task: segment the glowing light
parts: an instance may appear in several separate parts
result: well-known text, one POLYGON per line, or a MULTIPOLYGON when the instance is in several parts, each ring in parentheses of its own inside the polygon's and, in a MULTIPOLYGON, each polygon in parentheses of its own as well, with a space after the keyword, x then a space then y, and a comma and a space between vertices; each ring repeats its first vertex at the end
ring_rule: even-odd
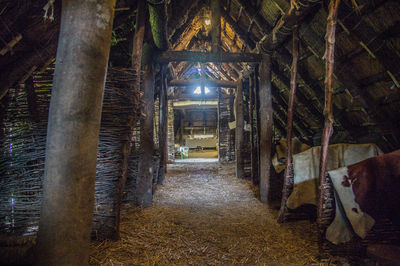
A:
POLYGON ((195 139, 204 139, 213 138, 216 137, 212 134, 206 134, 196 135, 196 134, 192 137, 195 139))
POLYGON ((211 24, 211 20, 208 18, 206 18, 205 21, 205 23, 207 26, 211 24))
MULTIPOLYGON (((195 91, 194 89, 194 94, 201 94, 201 88, 199 85, 198 87, 196 87, 195 91)), ((211 91, 209 89, 208 87, 204 87, 204 93, 207 94, 211 91)))

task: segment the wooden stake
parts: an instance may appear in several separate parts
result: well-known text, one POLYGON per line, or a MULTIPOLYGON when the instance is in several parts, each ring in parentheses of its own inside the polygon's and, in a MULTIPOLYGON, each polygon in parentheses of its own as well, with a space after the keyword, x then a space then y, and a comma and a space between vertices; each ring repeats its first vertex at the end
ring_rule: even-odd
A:
POLYGON ((105 77, 110 46, 115 0, 94 0, 90 1, 70 0, 65 0, 62 4, 61 26, 57 52, 56 65, 50 106, 46 150, 46 156, 43 186, 43 194, 37 246, 35 252, 36 258, 35 265, 88 265, 90 250, 90 234, 92 227, 97 152, 105 77))
POLYGON ((263 55, 263 60, 261 61, 259 74, 260 74, 259 96, 260 102, 260 107, 259 111, 260 115, 260 198, 261 202, 266 203, 268 202, 269 193, 270 185, 270 173, 272 162, 272 127, 273 121, 271 83, 271 59, 269 55, 263 55))
POLYGON ((340 0, 330 0, 329 7, 329 13, 327 21, 326 40, 326 49, 324 57, 326 61, 325 65, 326 69, 325 88, 325 106, 324 111, 325 121, 324 130, 322 136, 319 176, 320 185, 319 190, 318 216, 319 232, 319 246, 321 250, 324 237, 324 229, 322 224, 323 212, 324 194, 323 192, 325 188, 326 178, 326 169, 328 150, 330 136, 333 134, 333 123, 332 98, 333 90, 332 83, 334 66, 335 33, 338 11, 340 0))
POLYGON ((299 51, 299 43, 298 26, 296 26, 293 31, 293 46, 292 57, 293 55, 291 71, 290 89, 288 110, 287 127, 287 134, 286 138, 287 142, 287 155, 286 166, 284 176, 284 184, 282 194, 282 199, 278 222, 282 223, 286 221, 287 210, 286 203, 287 199, 290 195, 293 189, 294 181, 293 166, 292 159, 292 136, 293 118, 295 97, 297 84, 297 74, 299 51))

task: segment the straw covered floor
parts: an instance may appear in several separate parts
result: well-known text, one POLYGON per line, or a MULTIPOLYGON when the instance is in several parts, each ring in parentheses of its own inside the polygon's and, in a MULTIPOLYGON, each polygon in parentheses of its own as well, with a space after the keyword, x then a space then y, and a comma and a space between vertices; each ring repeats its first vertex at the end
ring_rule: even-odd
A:
POLYGON ((121 224, 121 240, 115 242, 107 241, 92 243, 90 263, 94 265, 131 265, 144 264, 148 265, 183 264, 226 264, 309 265, 316 262, 317 250, 316 235, 316 225, 304 220, 281 225, 276 222, 277 211, 269 208, 258 201, 255 196, 255 191, 248 181, 236 179, 233 165, 221 166, 214 159, 188 159, 169 165, 168 174, 163 185, 159 186, 154 196, 153 206, 142 210, 124 206, 121 224))

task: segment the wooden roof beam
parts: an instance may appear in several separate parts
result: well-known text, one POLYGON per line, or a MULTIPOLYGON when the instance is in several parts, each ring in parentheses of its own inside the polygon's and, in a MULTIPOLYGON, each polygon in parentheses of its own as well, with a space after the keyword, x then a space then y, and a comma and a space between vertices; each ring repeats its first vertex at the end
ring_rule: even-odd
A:
POLYGON ((255 47, 255 42, 253 41, 245 30, 241 28, 239 24, 233 20, 233 19, 227 11, 223 8, 221 8, 221 12, 222 16, 224 19, 230 26, 243 42, 247 45, 252 49, 256 48, 255 47))
POLYGON ((298 25, 301 20, 312 11, 315 6, 321 2, 321 0, 299 0, 296 6, 291 7, 280 19, 276 24, 272 31, 263 37, 257 44, 260 49, 265 52, 270 52, 285 41, 288 36, 291 35, 294 26, 298 25))
POLYGON ((199 62, 203 63, 210 62, 220 63, 225 62, 260 62, 261 58, 261 54, 249 53, 234 53, 224 52, 212 53, 208 52, 188 51, 167 51, 159 53, 155 56, 155 61, 159 63, 168 63, 173 61, 177 61, 199 62))
POLYGON ((271 27, 268 22, 267 24, 265 18, 259 13, 259 9, 255 8, 251 3, 251 1, 245 0, 237 0, 240 5, 245 11, 248 14, 249 18, 252 18, 262 33, 263 32, 265 31, 270 32, 272 29, 272 27, 271 27))
POLYGON ((186 12, 181 18, 177 24, 176 22, 175 30, 173 30, 169 36, 169 40, 172 46, 174 46, 176 42, 180 39, 181 36, 185 31, 191 24, 196 16, 199 12, 205 5, 206 4, 202 1, 197 1, 194 5, 189 7, 186 11, 186 12))

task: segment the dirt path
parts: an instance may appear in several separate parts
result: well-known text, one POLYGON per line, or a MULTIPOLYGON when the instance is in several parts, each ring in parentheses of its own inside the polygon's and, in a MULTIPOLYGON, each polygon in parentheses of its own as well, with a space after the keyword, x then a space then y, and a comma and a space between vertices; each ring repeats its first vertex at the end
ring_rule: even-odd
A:
POLYGON ((316 226, 306 221, 294 222, 283 225, 276 224, 277 211, 269 209, 255 198, 253 190, 249 182, 235 178, 232 166, 219 167, 213 159, 200 160, 192 159, 171 165, 163 185, 159 187, 154 197, 154 203, 152 207, 142 210, 128 208, 123 212, 121 227, 121 241, 94 243, 91 259, 91 264, 116 265, 151 264, 149 265, 184 264, 241 264, 252 265, 256 264, 275 265, 309 265, 316 262, 314 257, 317 253, 316 236, 316 226))

